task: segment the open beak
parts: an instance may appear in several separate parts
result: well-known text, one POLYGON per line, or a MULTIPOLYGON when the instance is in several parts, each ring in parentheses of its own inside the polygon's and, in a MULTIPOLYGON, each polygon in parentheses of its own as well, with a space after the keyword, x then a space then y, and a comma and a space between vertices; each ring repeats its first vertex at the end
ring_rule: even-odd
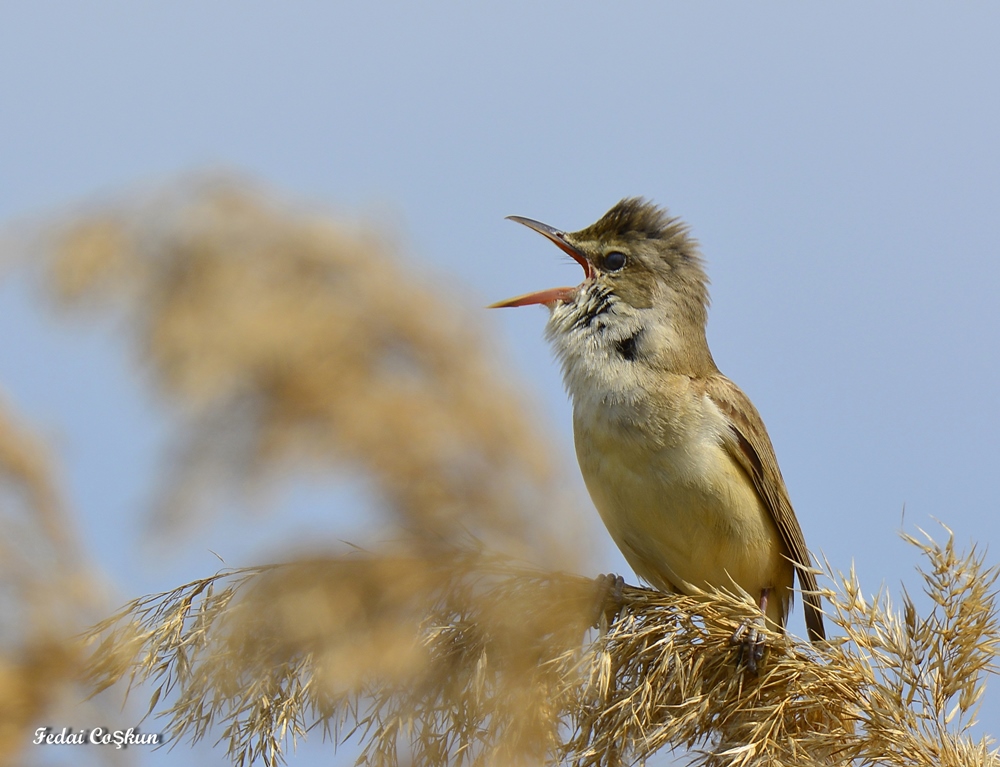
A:
MULTIPOLYGON (((528 218, 517 216, 507 216, 508 219, 524 225, 546 237, 577 262, 584 269, 585 280, 593 277, 596 273, 593 266, 582 252, 566 241, 564 233, 540 222, 528 218)), ((579 287, 561 287, 549 289, 527 294, 492 304, 487 308, 495 308, 516 307, 537 304, 551 305, 558 301, 566 301, 571 299, 579 287)))

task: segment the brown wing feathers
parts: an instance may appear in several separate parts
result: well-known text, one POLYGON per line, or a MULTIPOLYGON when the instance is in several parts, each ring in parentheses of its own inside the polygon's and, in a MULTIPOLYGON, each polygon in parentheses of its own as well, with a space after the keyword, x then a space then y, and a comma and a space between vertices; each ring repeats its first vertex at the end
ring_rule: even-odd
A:
POLYGON ((773 448, 759 415, 750 401, 737 386, 721 375, 706 378, 706 392, 730 421, 735 438, 726 447, 751 478, 757 491, 774 520, 796 569, 803 598, 807 630, 810 641, 826 639, 820 597, 816 592, 818 587, 802 531, 792 508, 773 448))

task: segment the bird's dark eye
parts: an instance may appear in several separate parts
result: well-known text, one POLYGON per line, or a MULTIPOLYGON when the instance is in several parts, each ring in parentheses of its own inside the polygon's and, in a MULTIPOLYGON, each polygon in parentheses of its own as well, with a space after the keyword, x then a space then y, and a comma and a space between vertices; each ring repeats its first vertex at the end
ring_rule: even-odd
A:
POLYGON ((621 270, 626 264, 626 257, 623 253, 615 251, 606 255, 604 261, 604 268, 610 272, 616 272, 621 270))

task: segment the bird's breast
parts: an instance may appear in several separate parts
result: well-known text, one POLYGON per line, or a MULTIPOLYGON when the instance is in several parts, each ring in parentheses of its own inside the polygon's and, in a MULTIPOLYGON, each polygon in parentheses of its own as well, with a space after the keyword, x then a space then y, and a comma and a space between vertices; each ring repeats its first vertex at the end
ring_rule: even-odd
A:
POLYGON ((586 399, 574 401, 574 429, 577 454, 587 488, 608 530, 637 574, 652 585, 665 590, 689 591, 688 586, 732 588, 734 583, 755 596, 764 588, 781 588, 783 594, 792 583, 792 567, 783 557, 785 549, 777 529, 748 476, 726 451, 723 435, 729 423, 712 401, 679 378, 672 391, 657 402, 652 396, 631 406, 586 399))

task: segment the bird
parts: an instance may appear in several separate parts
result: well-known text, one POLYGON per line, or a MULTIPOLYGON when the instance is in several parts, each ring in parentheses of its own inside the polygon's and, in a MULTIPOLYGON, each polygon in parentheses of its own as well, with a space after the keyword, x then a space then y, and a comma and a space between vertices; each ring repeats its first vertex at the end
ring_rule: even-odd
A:
MULTIPOLYGON (((554 348, 572 404, 575 449, 585 485, 609 533, 636 574, 657 590, 691 595, 717 590, 749 594, 762 612, 764 625, 782 633, 793 601, 795 573, 802 593, 807 633, 813 643, 825 639, 822 608, 809 553, 764 423, 748 396, 716 367, 706 336, 709 301, 708 279, 699 247, 683 220, 639 196, 621 200, 594 224, 570 233, 519 215, 507 217, 545 236, 581 266, 585 277, 580 285, 542 290, 492 304, 491 309, 541 304, 550 310, 545 335, 554 348)), ((751 651, 751 668, 763 655, 763 641, 752 628, 751 651)), ((735 642, 746 629, 743 625, 734 635, 735 642)))

